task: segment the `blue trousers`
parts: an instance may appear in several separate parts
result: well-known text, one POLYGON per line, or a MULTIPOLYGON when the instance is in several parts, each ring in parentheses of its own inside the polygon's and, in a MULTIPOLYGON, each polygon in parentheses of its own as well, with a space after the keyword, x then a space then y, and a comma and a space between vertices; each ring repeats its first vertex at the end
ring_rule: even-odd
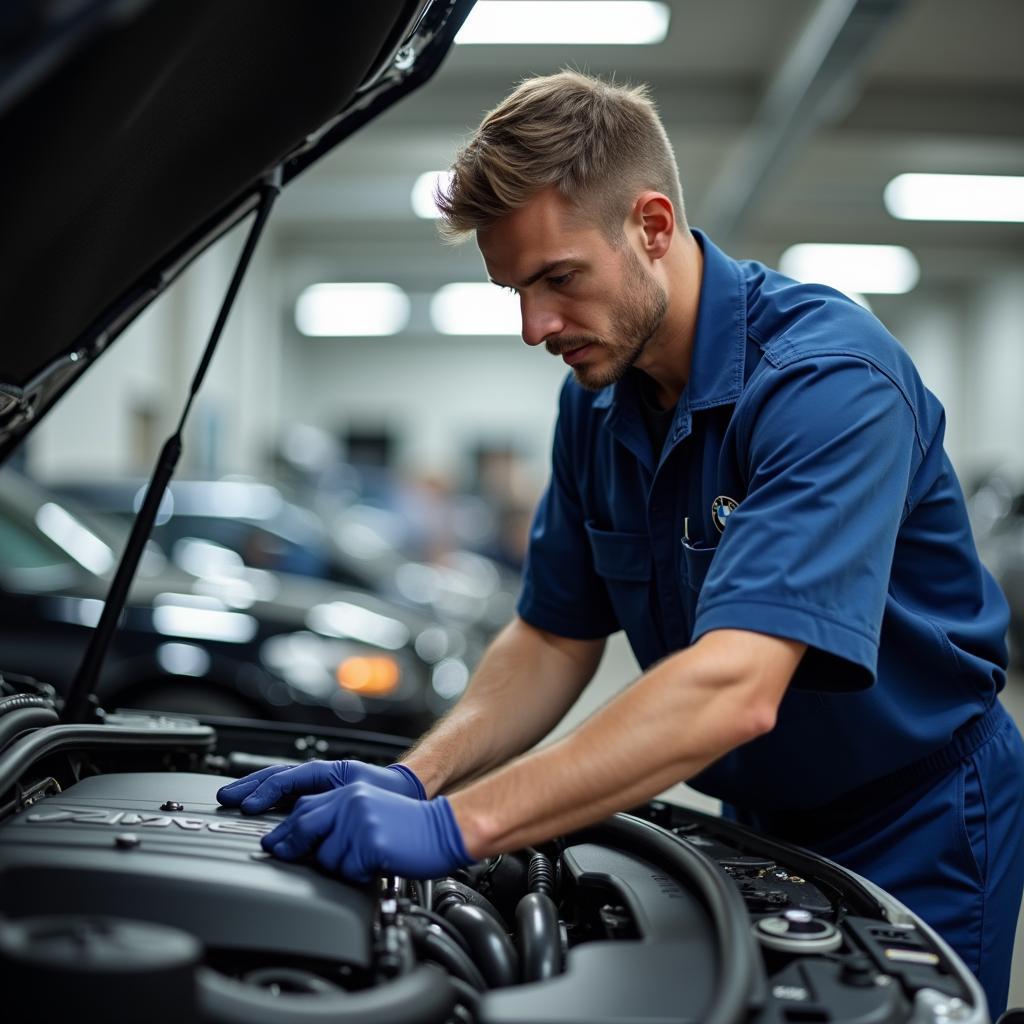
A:
MULTIPOLYGON (((999 705, 992 730, 981 745, 940 776, 871 811, 855 825, 823 840, 800 839, 800 844, 839 863, 878 884, 934 928, 948 942, 981 983, 993 1021, 1006 1009, 1014 938, 1024 883, 1024 742, 1012 718, 999 705)), ((773 833, 770 823, 742 813, 735 817, 773 833)))

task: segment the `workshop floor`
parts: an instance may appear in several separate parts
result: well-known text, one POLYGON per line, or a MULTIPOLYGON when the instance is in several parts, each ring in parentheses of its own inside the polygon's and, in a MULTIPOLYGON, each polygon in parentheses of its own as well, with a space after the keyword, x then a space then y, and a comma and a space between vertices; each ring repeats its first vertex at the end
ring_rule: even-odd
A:
MULTIPOLYGON (((618 634, 610 640, 603 660, 594 681, 560 727, 551 736, 561 735, 607 702, 624 686, 637 677, 638 667, 623 634, 618 634)), ((1018 923, 1009 1005, 1024 1007, 1024 912, 1018 923)), ((1024 675, 1011 676, 1002 698, 1004 703, 1020 727, 1024 730, 1024 675)), ((683 785, 673 787, 664 795, 673 801, 717 814, 719 803, 683 785)))

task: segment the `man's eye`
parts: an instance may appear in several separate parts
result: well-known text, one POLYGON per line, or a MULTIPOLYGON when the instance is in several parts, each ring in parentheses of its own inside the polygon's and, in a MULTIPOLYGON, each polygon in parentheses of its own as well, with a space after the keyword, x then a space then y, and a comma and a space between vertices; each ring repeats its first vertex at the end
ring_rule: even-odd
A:
POLYGON ((547 279, 548 283, 556 287, 561 287, 569 283, 569 281, 574 277, 574 272, 570 272, 560 275, 549 276, 547 279))

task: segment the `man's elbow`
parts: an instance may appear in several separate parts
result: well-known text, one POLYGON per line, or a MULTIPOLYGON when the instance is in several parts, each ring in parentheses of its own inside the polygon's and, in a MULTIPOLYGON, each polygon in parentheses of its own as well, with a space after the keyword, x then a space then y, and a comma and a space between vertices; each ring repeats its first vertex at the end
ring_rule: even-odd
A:
POLYGON ((749 742, 771 732, 775 727, 778 715, 778 710, 781 699, 769 695, 762 698, 749 708, 744 716, 746 736, 741 742, 749 742))
POLYGON ((722 630, 710 633, 701 639, 694 649, 701 647, 702 662, 708 669, 720 694, 729 706, 726 713, 731 720, 732 739, 734 747, 768 734, 775 728, 781 703, 794 672, 807 647, 802 643, 745 631, 722 630))

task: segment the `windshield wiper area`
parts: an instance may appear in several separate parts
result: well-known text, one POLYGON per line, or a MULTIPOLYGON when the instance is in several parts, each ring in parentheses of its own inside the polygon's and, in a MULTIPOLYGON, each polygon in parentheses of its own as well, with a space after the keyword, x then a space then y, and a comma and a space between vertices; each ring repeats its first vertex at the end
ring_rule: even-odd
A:
POLYGON ((176 429, 163 446, 106 598, 102 613, 65 700, 62 717, 65 723, 85 722, 92 714, 90 700, 121 616, 129 590, 154 524, 163 494, 174 472, 183 450, 182 433, 193 402, 204 378, 258 241, 281 187, 281 171, 278 167, 261 185, 254 219, 199 365, 193 378, 189 393, 176 429))

